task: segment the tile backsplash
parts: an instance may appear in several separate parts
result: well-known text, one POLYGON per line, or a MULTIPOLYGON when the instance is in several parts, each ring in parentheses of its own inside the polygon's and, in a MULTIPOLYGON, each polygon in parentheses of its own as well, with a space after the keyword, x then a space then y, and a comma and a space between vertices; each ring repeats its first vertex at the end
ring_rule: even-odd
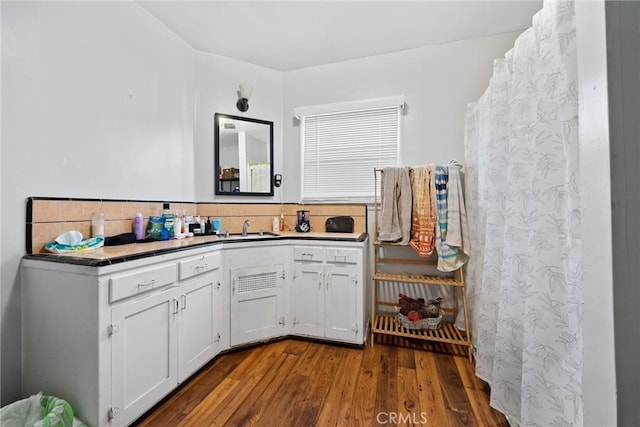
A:
MULTIPOLYGON (((27 200, 26 231, 26 253, 30 254, 43 252, 45 244, 66 231, 75 230, 79 231, 85 236, 91 236, 91 217, 93 213, 103 213, 105 217, 105 236, 111 236, 132 231, 132 220, 139 211, 145 219, 145 230, 149 216, 162 214, 163 201, 139 201, 117 200, 32 197, 27 200)), ((169 202, 171 212, 186 211, 188 215, 200 215, 201 217, 220 218, 222 223, 222 229, 233 233, 240 232, 245 219, 251 219, 250 231, 272 230, 273 217, 280 217, 284 213, 284 231, 294 230, 298 210, 308 210, 312 231, 324 231, 324 221, 331 216, 346 215, 354 217, 354 232, 366 232, 366 204, 320 204, 274 203, 215 203, 169 202)))

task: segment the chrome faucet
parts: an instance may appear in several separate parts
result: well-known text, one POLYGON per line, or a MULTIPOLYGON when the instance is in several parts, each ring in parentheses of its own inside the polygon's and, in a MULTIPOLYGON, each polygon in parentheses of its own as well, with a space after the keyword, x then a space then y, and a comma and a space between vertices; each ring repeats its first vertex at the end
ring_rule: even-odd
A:
POLYGON ((246 219, 243 224, 242 231, 242 236, 245 237, 247 236, 247 230, 251 223, 249 219, 246 219))

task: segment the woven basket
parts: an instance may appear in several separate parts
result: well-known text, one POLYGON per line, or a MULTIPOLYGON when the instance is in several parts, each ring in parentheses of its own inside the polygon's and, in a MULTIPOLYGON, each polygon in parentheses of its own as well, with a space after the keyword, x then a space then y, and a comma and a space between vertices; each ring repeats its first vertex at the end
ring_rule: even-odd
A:
POLYGON ((441 324, 442 318, 442 314, 435 318, 425 318, 415 322, 411 320, 406 316, 398 312, 397 317, 398 322, 406 329, 417 330, 434 330, 439 328, 441 324))

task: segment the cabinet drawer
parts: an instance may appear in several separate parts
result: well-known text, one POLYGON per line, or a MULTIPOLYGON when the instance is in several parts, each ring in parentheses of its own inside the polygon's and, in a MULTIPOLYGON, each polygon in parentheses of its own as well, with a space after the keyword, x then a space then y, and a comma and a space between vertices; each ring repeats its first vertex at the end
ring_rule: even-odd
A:
POLYGON ((353 264, 357 263, 360 258, 361 260, 361 251, 356 249, 329 248, 327 250, 327 262, 332 263, 346 263, 353 264))
POLYGON ((177 267, 175 263, 152 267, 147 269, 143 269, 113 277, 109 281, 109 302, 112 303, 116 301, 142 293, 169 285, 175 282, 177 277, 177 267))
POLYGON ((324 262, 324 248, 312 247, 294 247, 294 261, 320 262, 324 262))
POLYGON ((192 258, 179 262, 179 279, 184 280, 190 277, 220 268, 221 264, 221 257, 220 253, 214 253, 212 254, 207 254, 192 258))

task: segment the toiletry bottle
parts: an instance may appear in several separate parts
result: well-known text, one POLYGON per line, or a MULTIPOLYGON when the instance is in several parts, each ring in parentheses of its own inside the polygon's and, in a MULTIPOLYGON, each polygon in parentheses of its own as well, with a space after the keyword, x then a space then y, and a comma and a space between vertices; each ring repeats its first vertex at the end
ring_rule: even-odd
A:
MULTIPOLYGON (((199 230, 198 234, 205 234, 205 222, 203 218, 198 215, 196 218, 199 225, 199 230)), ((195 233, 195 230, 194 231, 195 233)))
POLYGON ((201 223, 202 223, 201 219, 199 215, 196 216, 192 218, 194 219, 191 227, 190 227, 192 232, 195 234, 201 234, 201 223))
POLYGON ((176 237, 183 234, 182 231, 182 221, 180 217, 176 214, 175 218, 173 219, 174 235, 176 237))
POLYGON ((104 228, 105 228, 104 217, 104 213, 93 213, 91 219, 92 237, 100 237, 104 238, 105 233, 104 228))
POLYGON ((273 219, 272 230, 276 233, 280 231, 280 222, 278 217, 276 215, 273 219))
POLYGON ((284 217, 285 218, 284 212, 281 212, 280 220, 279 225, 279 231, 284 231, 285 225, 284 217))
POLYGON ((144 237, 144 221, 143 217, 141 213, 137 213, 133 221, 133 232, 135 236, 136 240, 142 240, 144 237))
POLYGON ((189 233, 189 225, 192 221, 192 217, 189 216, 186 210, 184 210, 183 213, 182 228, 182 232, 185 234, 189 233))

